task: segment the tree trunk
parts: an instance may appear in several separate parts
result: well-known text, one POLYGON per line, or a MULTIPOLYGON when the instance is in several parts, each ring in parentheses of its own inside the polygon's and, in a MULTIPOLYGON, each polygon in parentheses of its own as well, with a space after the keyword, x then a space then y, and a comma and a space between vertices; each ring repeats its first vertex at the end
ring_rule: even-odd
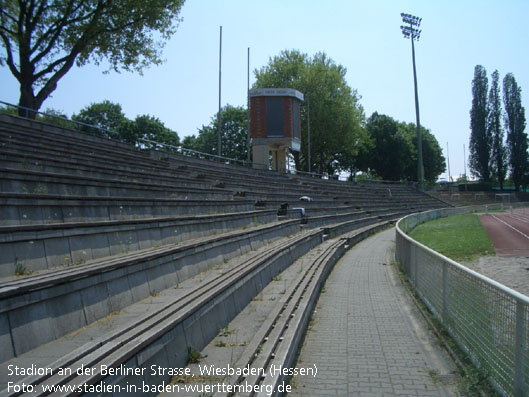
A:
POLYGON ((30 83, 24 83, 26 82, 20 84, 20 93, 19 104, 20 108, 18 110, 19 116, 31 119, 35 119, 41 104, 42 103, 38 104, 37 100, 34 94, 33 89, 30 83))

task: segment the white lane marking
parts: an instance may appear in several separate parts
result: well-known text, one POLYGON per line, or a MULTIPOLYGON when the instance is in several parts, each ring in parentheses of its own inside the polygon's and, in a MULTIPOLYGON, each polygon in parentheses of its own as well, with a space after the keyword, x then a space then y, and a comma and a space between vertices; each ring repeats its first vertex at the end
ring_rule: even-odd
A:
POLYGON ((528 223, 529 223, 529 218, 527 217, 522 216, 518 214, 511 214, 513 215, 508 215, 508 216, 521 221, 521 222, 528 223))
POLYGON ((529 236, 522 232, 506 222, 500 219, 494 215, 492 215, 493 218, 504 224, 510 228, 517 232, 529 240, 529 236))

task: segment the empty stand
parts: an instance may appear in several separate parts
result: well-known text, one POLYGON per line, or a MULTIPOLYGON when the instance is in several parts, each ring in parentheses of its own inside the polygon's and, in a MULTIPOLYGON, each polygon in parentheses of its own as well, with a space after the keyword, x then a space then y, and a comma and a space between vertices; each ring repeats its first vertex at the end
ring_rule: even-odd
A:
MULTIPOLYGON (((178 153, 139 149, 109 139, 0 114, 0 336, 2 369, 10 364, 24 366, 30 363, 56 369, 101 366, 143 368, 152 363, 167 367, 182 366, 187 363, 188 348, 201 349, 281 271, 326 240, 349 233, 362 236, 408 213, 446 206, 443 202, 405 185, 367 185, 282 174, 186 157, 178 153), (288 203, 286 214, 278 217, 277 212, 282 203, 288 203), (311 197, 311 202, 299 200, 303 196, 311 197)), ((131 377, 106 375, 100 371, 87 376, 47 375, 17 376, 0 373, 0 390, 7 395, 20 395, 7 389, 8 381, 43 386, 133 382, 131 377)), ((333 258, 345 249, 347 239, 325 247, 333 258)), ((322 280, 330 269, 314 266, 316 280, 322 280)), ((158 383, 168 379, 144 377, 144 381, 158 383)))

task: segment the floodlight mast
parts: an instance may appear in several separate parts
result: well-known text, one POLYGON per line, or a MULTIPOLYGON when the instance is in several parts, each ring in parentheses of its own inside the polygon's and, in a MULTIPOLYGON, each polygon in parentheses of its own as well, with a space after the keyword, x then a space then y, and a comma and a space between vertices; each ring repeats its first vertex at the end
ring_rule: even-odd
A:
POLYGON ((401 13, 402 21, 409 26, 401 26, 402 33, 406 39, 411 39, 412 49, 412 56, 413 70, 415 94, 416 120, 417 132, 418 163, 418 182, 420 191, 424 189, 424 171, 423 164, 422 141, 420 126, 419 105, 415 59, 414 40, 419 40, 421 31, 419 29, 422 18, 417 17, 409 14, 401 13))

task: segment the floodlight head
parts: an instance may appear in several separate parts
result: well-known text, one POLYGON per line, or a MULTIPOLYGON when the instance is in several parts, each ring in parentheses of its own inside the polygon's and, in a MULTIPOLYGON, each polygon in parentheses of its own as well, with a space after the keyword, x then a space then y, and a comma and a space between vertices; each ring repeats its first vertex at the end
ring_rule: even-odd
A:
POLYGON ((403 20, 403 22, 409 24, 413 26, 420 26, 420 25, 422 18, 420 18, 416 16, 410 15, 412 14, 401 13, 401 16, 403 20))
POLYGON ((401 26, 401 29, 403 34, 405 38, 409 38, 416 39, 418 40, 420 36, 421 30, 418 29, 413 27, 414 26, 401 26))

